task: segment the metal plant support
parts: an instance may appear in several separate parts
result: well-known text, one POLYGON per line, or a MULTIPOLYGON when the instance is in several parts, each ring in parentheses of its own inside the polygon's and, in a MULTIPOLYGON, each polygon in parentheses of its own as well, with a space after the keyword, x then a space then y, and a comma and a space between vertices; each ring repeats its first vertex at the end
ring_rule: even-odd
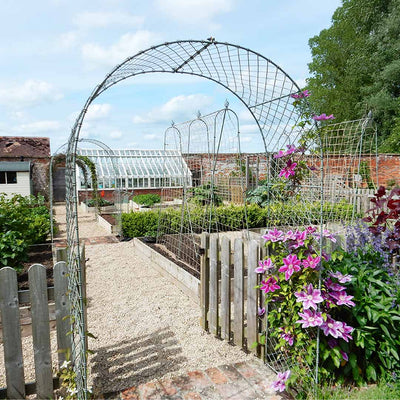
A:
MULTIPOLYGON (((67 225, 69 272, 69 287, 73 318, 73 350, 72 359, 77 378, 78 398, 87 399, 86 352, 86 336, 81 281, 82 272, 79 259, 79 235, 77 213, 77 201, 75 167, 76 152, 80 133, 88 108, 94 100, 110 87, 128 78, 149 73, 162 73, 191 75, 205 78, 223 87, 242 102, 254 119, 262 137, 265 153, 273 154, 289 145, 298 145, 304 132, 302 127, 295 127, 301 116, 294 104, 291 95, 300 91, 298 85, 282 69, 269 59, 254 51, 237 45, 219 42, 212 38, 205 40, 192 40, 178 41, 161 44, 140 52, 117 65, 93 91, 84 105, 74 125, 69 139, 66 168, 67 198, 67 225)), ((304 211, 295 218, 287 220, 288 226, 303 225, 312 219, 309 212, 309 201, 304 201, 304 211)), ((314 142, 308 143, 305 152, 310 158, 318 159, 322 164, 321 147, 317 137, 314 142)), ((317 200, 322 204, 322 184, 309 184, 309 190, 313 192, 312 198, 317 200)), ((279 163, 271 163, 267 175, 272 179, 280 172, 279 163)), ((299 190, 292 195, 299 195, 299 190)), ((271 190, 271 198, 275 194, 271 190)), ((322 226, 322 216, 320 222, 322 226)))

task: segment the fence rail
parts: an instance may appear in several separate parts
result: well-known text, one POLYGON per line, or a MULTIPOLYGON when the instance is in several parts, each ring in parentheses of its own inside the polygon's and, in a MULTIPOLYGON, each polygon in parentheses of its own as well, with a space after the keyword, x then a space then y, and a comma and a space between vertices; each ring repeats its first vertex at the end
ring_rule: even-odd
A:
POLYGON ((201 308, 202 312, 201 321, 202 327, 221 339, 229 341, 244 349, 251 351, 257 355, 262 357, 262 350, 259 345, 253 346, 253 343, 257 342, 264 323, 258 317, 258 308, 261 304, 262 299, 259 290, 253 289, 258 283, 259 276, 254 270, 263 254, 264 249, 260 247, 260 242, 255 240, 249 242, 245 253, 244 241, 240 238, 231 239, 226 236, 219 237, 218 234, 211 234, 203 233, 201 237, 201 308))
MULTIPOLYGON (((28 272, 29 290, 18 291, 17 274, 13 268, 7 267, 0 269, 0 299, 1 333, 4 350, 6 381, 6 388, 0 390, 0 399, 23 399, 27 395, 36 393, 38 399, 46 399, 53 398, 53 391, 58 385, 58 379, 53 376, 50 337, 50 331, 55 327, 57 331, 58 364, 61 365, 66 359, 66 354, 71 351, 71 336, 67 334, 71 329, 69 318, 70 312, 70 306, 68 296, 68 273, 66 261, 59 261, 54 266, 54 287, 47 288, 46 268, 42 265, 35 264, 30 267, 28 272), (25 382, 22 342, 21 337, 32 334, 35 369, 35 382, 29 383, 25 382)), ((65 249, 58 249, 57 259, 66 259, 65 249)), ((84 266, 84 252, 82 252, 83 262, 84 266)))

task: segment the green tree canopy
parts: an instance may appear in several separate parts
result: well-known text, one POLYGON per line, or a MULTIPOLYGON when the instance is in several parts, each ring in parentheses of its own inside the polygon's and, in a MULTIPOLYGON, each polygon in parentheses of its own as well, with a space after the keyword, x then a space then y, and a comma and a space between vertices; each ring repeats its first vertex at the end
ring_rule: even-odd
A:
POLYGON ((388 152, 400 152, 400 0, 343 0, 342 6, 337 9, 333 15, 331 27, 320 32, 320 34, 310 39, 309 43, 312 54, 312 61, 309 65, 310 77, 307 85, 312 94, 310 101, 317 112, 334 113, 337 122, 360 118, 371 109, 379 127, 380 150, 388 152))

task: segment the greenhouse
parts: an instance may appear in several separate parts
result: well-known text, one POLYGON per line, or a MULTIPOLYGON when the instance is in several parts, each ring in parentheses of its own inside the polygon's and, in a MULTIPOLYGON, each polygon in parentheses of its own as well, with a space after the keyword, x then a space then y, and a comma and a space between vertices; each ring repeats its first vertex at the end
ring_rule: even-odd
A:
MULTIPOLYGON (((117 187, 123 190, 136 189, 158 189, 168 187, 173 188, 190 187, 192 184, 192 174, 180 152, 176 150, 112 150, 112 154, 102 149, 77 149, 77 155, 87 157, 95 163, 99 189, 111 189, 117 187)), ((77 186, 78 190, 86 190, 84 177, 79 168, 77 168, 77 186)), ((91 188, 90 181, 87 189, 91 188)))

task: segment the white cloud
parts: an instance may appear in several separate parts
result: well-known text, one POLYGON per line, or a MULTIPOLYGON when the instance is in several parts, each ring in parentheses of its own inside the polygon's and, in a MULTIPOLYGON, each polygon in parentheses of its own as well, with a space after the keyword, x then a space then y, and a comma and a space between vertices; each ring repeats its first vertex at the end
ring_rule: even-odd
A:
POLYGON ((155 108, 143 116, 139 116, 137 115, 133 117, 133 123, 150 123, 165 121, 175 120, 175 122, 182 122, 186 120, 195 118, 199 109, 207 108, 212 104, 213 100, 212 98, 203 94, 194 94, 190 95, 180 95, 172 98, 160 107, 155 108))
POLYGON ((107 103, 102 103, 104 104, 91 104, 88 109, 85 118, 85 120, 89 121, 98 120, 104 118, 108 116, 111 110, 111 105, 107 103))
POLYGON ((141 26, 144 22, 144 17, 116 11, 114 12, 84 12, 79 14, 74 18, 73 23, 81 29, 100 28, 104 28, 113 25, 133 27, 141 26))
POLYGON ((61 34, 57 41, 57 46, 61 47, 62 48, 67 49, 71 48, 75 46, 79 43, 79 33, 75 31, 72 31, 61 34))
POLYGON ((156 5, 159 10, 170 18, 184 24, 191 25, 200 25, 209 27, 218 28, 211 20, 218 15, 232 11, 233 1, 231 0, 156 0, 156 5))
POLYGON ((0 104, 6 105, 13 108, 20 108, 37 105, 45 102, 49 102, 62 99, 63 95, 56 91, 52 84, 44 81, 32 80, 28 80, 21 84, 7 87, 0 87, 0 104))
POLYGON ((136 53, 149 47, 157 43, 159 39, 158 35, 149 31, 142 30, 134 33, 127 33, 121 36, 118 42, 108 47, 104 47, 100 45, 92 43, 88 43, 82 46, 82 56, 84 60, 90 67, 103 66, 113 66, 124 61, 127 57, 135 55, 136 53))
POLYGON ((58 130, 61 126, 60 122, 51 120, 44 120, 42 121, 38 121, 19 125, 13 129, 16 132, 24 134, 37 134, 43 132, 49 132, 58 130))
POLYGON ((155 134, 148 134, 144 136, 145 139, 150 140, 154 140, 158 138, 159 136, 155 134))
POLYGON ((123 135, 124 134, 120 131, 116 130, 111 132, 110 131, 109 137, 110 135, 110 138, 114 139, 118 139, 122 137, 123 135))

